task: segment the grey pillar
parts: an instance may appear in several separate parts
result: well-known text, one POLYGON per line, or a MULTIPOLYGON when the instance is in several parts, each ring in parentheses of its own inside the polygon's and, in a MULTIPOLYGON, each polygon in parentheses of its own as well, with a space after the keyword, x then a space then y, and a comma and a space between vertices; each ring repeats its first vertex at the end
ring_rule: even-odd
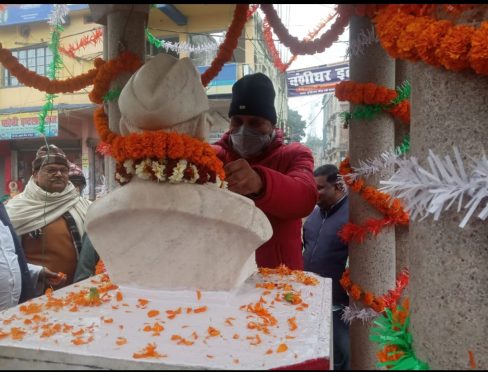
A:
MULTIPOLYGON (((106 25, 104 36, 104 55, 111 59, 119 55, 123 50, 127 50, 139 56, 143 62, 145 59, 145 31, 149 10, 149 4, 133 5, 135 4, 90 4, 92 15, 96 22, 106 25)), ((116 187, 115 174, 115 163, 112 158, 105 158, 105 175, 107 183, 108 191, 112 190, 116 187)), ((118 125, 120 117, 120 113, 117 102, 111 102, 108 104, 109 126, 112 131, 118 132, 118 125)), ((130 74, 124 74, 111 83, 111 88, 118 87, 122 88, 130 77, 130 74)))
MULTIPOLYGON (((488 224, 473 216, 465 228, 458 227, 463 215, 452 209, 442 214, 437 222, 431 216, 422 221, 410 222, 410 258, 411 328, 417 357, 429 363, 432 369, 470 369, 468 351, 472 351, 479 369, 488 369, 487 337, 488 327, 488 224)), ((453 159, 452 145, 456 145, 459 149, 468 172, 472 170, 469 157, 480 158, 487 149, 488 139, 487 119, 488 115, 488 78, 471 72, 454 73, 419 62, 412 65, 412 117, 411 130, 412 144, 411 153, 419 159, 420 165, 430 169, 425 159, 429 148, 442 158, 448 154, 453 159)))
MULTIPOLYGON (((403 268, 409 268, 408 257, 408 245, 409 243, 408 238, 409 226, 395 226, 396 254, 396 274, 398 275, 403 268)), ((397 59, 395 62, 395 84, 397 88, 407 80, 411 83, 410 74, 410 62, 397 59)), ((399 119, 395 118, 395 147, 399 146, 402 142, 405 136, 410 133, 410 126, 402 122, 399 119)), ((405 295, 408 290, 408 286, 405 290, 405 295)))
MULTIPOLYGON (((349 250, 351 280, 359 285, 364 289, 379 295, 394 287, 395 279, 395 238, 394 229, 386 228, 376 237, 369 238, 362 244, 350 243, 349 250)), ((384 113, 367 122, 353 122, 350 126, 350 159, 353 166, 357 165, 360 159, 366 159, 378 156, 384 151, 391 150, 394 145, 394 127, 393 120, 389 114, 384 113)), ((350 76, 352 81, 363 83, 371 82, 391 88, 395 86, 395 64, 378 43, 365 49, 364 55, 350 57, 350 76)), ((375 369, 377 364, 376 353, 379 347, 369 340, 370 325, 363 325, 361 321, 356 321, 351 324, 350 332, 351 336, 351 369, 375 369)), ((369 218, 382 218, 381 214, 368 204, 357 193, 350 193, 350 219, 353 223, 360 224, 365 222, 369 218)), ((371 29, 371 21, 365 17, 352 16, 350 26, 350 40, 355 40, 361 31, 371 29)), ((378 187, 380 178, 385 180, 392 172, 392 168, 377 176, 367 178, 366 183, 378 187)), ((352 111, 355 105, 351 105, 352 111)))

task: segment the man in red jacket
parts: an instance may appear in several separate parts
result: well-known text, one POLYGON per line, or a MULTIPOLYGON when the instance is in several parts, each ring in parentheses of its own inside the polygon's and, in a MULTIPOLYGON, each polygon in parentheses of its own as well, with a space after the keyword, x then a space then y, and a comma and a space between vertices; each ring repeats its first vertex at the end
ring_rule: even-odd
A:
POLYGON ((283 132, 275 127, 277 120, 276 111, 274 106, 275 92, 271 80, 262 73, 247 75, 235 83, 232 89, 232 100, 229 111, 230 129, 214 146, 220 159, 224 162, 227 182, 229 190, 253 199, 256 206, 266 214, 273 228, 273 237, 256 250, 256 262, 259 267, 275 268, 282 263, 292 269, 303 270, 301 232, 302 218, 308 216, 314 208, 317 198, 317 194, 313 171, 314 166, 312 152, 300 143, 283 144, 283 132))

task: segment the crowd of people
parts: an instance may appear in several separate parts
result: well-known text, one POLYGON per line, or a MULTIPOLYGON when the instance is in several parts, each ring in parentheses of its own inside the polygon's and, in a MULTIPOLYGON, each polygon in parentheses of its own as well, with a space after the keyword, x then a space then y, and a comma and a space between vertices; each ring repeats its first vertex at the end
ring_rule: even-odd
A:
MULTIPOLYGON (((229 112, 230 127, 221 140, 213 145, 218 157, 223 161, 229 190, 249 198, 265 213, 273 229, 272 238, 255 251, 257 266, 273 268, 283 264, 292 269, 309 271, 332 279, 334 369, 349 369, 349 334, 347 325, 340 319, 340 310, 348 304, 348 297, 340 285, 339 280, 346 266, 348 248, 336 234, 348 220, 348 198, 338 181, 338 168, 333 165, 324 165, 314 170, 314 161, 310 149, 299 143, 284 144, 283 132, 276 126, 275 91, 271 80, 261 72, 245 76, 234 84, 229 112)), ((3 257, 0 261, 0 311, 45 293, 47 288, 57 289, 94 275, 99 256, 84 229, 84 221, 90 201, 80 195, 87 183, 80 168, 68 160, 63 150, 53 145, 46 145, 39 149, 32 164, 33 174, 23 191, 4 204, 0 202, 0 251, 3 257)))

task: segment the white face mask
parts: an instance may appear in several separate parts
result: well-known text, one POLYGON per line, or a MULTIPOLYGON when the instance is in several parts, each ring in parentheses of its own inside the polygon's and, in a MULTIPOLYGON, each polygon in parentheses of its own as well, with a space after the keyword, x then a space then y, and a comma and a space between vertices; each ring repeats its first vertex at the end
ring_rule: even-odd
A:
POLYGON ((271 143, 275 136, 275 130, 270 134, 263 134, 254 131, 243 124, 239 127, 238 131, 235 132, 230 135, 233 150, 238 153, 241 157, 245 158, 249 158, 254 157, 260 155, 265 148, 271 143))

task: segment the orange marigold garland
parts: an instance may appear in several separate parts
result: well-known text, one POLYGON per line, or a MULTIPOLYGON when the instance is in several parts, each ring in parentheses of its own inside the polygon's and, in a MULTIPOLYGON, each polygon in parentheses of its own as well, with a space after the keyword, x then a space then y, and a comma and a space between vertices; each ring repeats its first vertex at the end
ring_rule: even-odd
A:
POLYGON ((292 53, 298 55, 321 53, 335 42, 344 31, 349 22, 350 16, 353 14, 354 10, 353 6, 349 4, 338 4, 338 16, 335 22, 328 31, 319 38, 313 40, 301 41, 296 37, 291 36, 286 28, 283 24, 272 4, 261 4, 261 8, 265 14, 270 25, 282 44, 289 48, 292 53))
POLYGON ((404 269, 398 276, 396 282, 395 289, 389 291, 384 295, 377 297, 372 293, 364 290, 358 285, 351 281, 349 267, 344 272, 340 280, 340 284, 349 295, 356 301, 360 301, 365 305, 371 308, 375 311, 379 313, 383 312, 387 308, 393 309, 397 303, 409 281, 409 275, 408 270, 404 269))
POLYGON ((241 34, 247 19, 249 4, 237 4, 234 13, 232 22, 226 34, 225 40, 220 46, 217 55, 209 67, 201 76, 202 85, 206 87, 213 78, 218 75, 224 64, 232 58, 233 52, 236 48, 238 44, 238 39, 241 34))
POLYGON ((111 82, 123 72, 133 73, 142 66, 142 62, 138 56, 129 52, 123 52, 118 57, 103 64, 98 70, 93 82, 94 85, 93 89, 89 94, 89 98, 92 102, 100 104, 104 102, 103 98, 109 89, 111 82))
MULTIPOLYGON (((441 66, 452 71, 461 71, 471 68, 477 73, 483 75, 488 75, 488 54, 486 46, 488 42, 488 22, 482 22, 480 28, 476 28, 466 25, 456 25, 450 20, 438 20, 425 14, 433 13, 430 9, 423 11, 416 5, 395 5, 391 4, 379 10, 373 21, 382 47, 394 58, 400 58, 415 61, 422 60, 426 63, 437 67, 441 66)), ((473 6, 465 3, 468 7, 445 8, 457 14, 473 6)))
MULTIPOLYGON (((283 63, 276 48, 273 40, 271 28, 266 17, 263 23, 263 36, 266 42, 269 51, 272 57, 275 67, 283 74, 295 60, 297 57, 296 53, 292 56, 287 63, 283 63)), ((337 12, 335 12, 319 23, 303 40, 308 41, 315 37, 332 19, 336 16, 337 12)))
MULTIPOLYGON (((216 153, 210 145, 198 139, 186 135, 173 132, 166 132, 161 130, 155 131, 145 131, 141 133, 132 133, 126 136, 119 136, 110 130, 108 124, 108 118, 105 113, 103 107, 96 109, 94 116, 95 122, 95 126, 103 142, 109 144, 111 153, 118 163, 118 170, 123 171, 125 161, 130 160, 136 161, 148 158, 157 160, 165 158, 171 160, 180 160, 184 159, 193 164, 218 176, 221 180, 225 180, 225 174, 221 160, 217 158, 216 153)), ((125 172, 125 178, 130 175, 125 172)), ((176 165, 177 164, 173 164, 173 169, 176 165)))
POLYGON ((352 181, 347 175, 353 172, 348 157, 341 162, 339 171, 345 183, 354 191, 360 193, 363 198, 385 216, 383 219, 369 219, 361 225, 357 225, 350 222, 344 225, 338 234, 343 241, 347 243, 351 241, 362 243, 368 234, 375 236, 384 228, 391 225, 408 225, 409 221, 409 217, 408 213, 404 211, 401 201, 398 199, 394 199, 389 195, 379 191, 373 187, 366 185, 362 178, 352 181))
POLYGON ((410 321, 409 312, 409 301, 407 297, 403 302, 402 306, 396 305, 390 309, 385 309, 385 315, 374 320, 374 327, 371 328, 370 340, 380 345, 383 348, 376 354, 379 362, 376 366, 394 370, 429 370, 430 368, 428 364, 422 361, 417 358, 413 349, 413 343, 412 336, 408 330, 410 321))
POLYGON ((94 78, 98 72, 98 69, 105 63, 102 59, 98 58, 94 60, 95 68, 88 71, 88 72, 75 77, 64 80, 51 80, 48 78, 28 69, 19 62, 17 58, 13 56, 9 50, 3 48, 0 42, 0 63, 9 71, 11 75, 15 76, 21 84, 50 94, 74 92, 84 88, 92 84, 94 78))
POLYGON ((335 92, 335 96, 341 101, 347 101, 359 105, 363 104, 367 106, 352 114, 345 114, 346 122, 353 117, 364 118, 370 118, 382 110, 384 110, 396 117, 406 124, 410 124, 410 103, 407 98, 410 96, 410 86, 407 81, 403 87, 398 88, 398 91, 371 83, 358 83, 351 81, 343 81, 336 85, 335 92))

